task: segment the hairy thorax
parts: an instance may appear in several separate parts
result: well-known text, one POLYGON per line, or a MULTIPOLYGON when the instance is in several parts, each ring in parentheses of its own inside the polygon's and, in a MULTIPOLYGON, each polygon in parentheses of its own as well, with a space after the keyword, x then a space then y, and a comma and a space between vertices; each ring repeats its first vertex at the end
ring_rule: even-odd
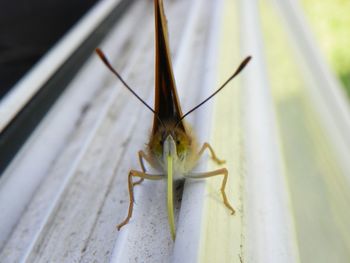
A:
POLYGON ((164 155, 164 143, 167 137, 170 135, 174 141, 176 148, 175 153, 173 157, 174 167, 174 178, 179 179, 183 177, 183 175, 189 173, 193 169, 197 162, 198 147, 196 139, 191 132, 191 128, 187 125, 185 126, 185 130, 175 127, 175 123, 166 123, 160 127, 156 133, 152 135, 149 142, 147 146, 148 153, 154 163, 155 168, 156 168, 165 173, 166 173, 166 165, 164 155))

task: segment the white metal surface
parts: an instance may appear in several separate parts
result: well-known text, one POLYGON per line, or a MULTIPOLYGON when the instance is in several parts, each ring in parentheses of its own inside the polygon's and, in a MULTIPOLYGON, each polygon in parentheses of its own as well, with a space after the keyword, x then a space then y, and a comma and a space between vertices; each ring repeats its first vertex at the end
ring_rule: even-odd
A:
MULTIPOLYGON (((189 180, 186 184, 184 189, 178 223, 177 238, 174 246, 172 262, 198 262, 200 258, 200 246, 203 235, 202 231, 204 218, 203 212, 205 189, 205 181, 197 182, 189 180)), ((205 19, 210 16, 210 22, 206 26, 208 31, 204 41, 205 43, 202 53, 206 57, 197 64, 200 74, 199 80, 197 80, 197 86, 201 87, 196 100, 190 100, 193 105, 205 99, 215 88, 215 78, 218 55, 218 41, 220 34, 220 15, 223 5, 221 0, 215 2, 215 4, 205 6, 202 2, 197 0, 194 4, 197 11, 192 19, 189 23, 190 27, 187 28, 187 41, 191 43, 189 40, 202 24, 205 19), (202 10, 202 14, 198 13, 202 10)), ((198 136, 199 144, 209 140, 210 136, 211 118, 212 114, 211 109, 213 104, 205 105, 197 111, 194 126, 198 136)), ((183 52, 185 58, 176 62, 176 68, 182 70, 182 72, 187 72, 187 79, 190 79, 190 69, 184 70, 182 65, 190 63, 192 52, 190 46, 185 44, 186 37, 184 40, 183 49, 188 51, 183 52)), ((197 169, 203 171, 207 171, 206 159, 204 155, 201 165, 197 169)))
POLYGON ((250 52, 253 57, 253 61, 243 77, 244 81, 244 110, 245 117, 244 121, 245 129, 244 143, 246 147, 246 166, 247 172, 245 180, 245 212, 246 231, 245 242, 245 259, 249 262, 279 263, 284 262, 298 262, 298 254, 295 236, 295 231, 291 212, 287 186, 283 171, 283 165, 279 146, 275 115, 272 104, 272 100, 264 61, 262 36, 260 31, 258 5, 257 1, 241 1, 242 21, 242 46, 243 52, 250 52))
MULTIPOLYGON (((100 121, 105 115, 109 104, 103 106, 110 92, 116 92, 114 82, 108 85, 108 89, 101 89, 101 79, 105 79, 108 74, 102 66, 100 61, 94 55, 84 68, 84 72, 80 73, 78 78, 74 80, 70 87, 46 117, 2 176, 0 184, 0 208, 2 212, 1 220, 0 235, 1 247, 20 220, 25 222, 22 229, 19 223, 19 233, 25 231, 26 235, 14 236, 13 244, 8 242, 8 250, 16 249, 23 255, 23 247, 38 233, 38 228, 42 228, 46 224, 45 220, 50 214, 53 199, 60 198, 59 189, 66 186, 64 182, 69 182, 70 172, 77 164, 93 137, 100 121), (38 202, 32 200, 34 193, 39 192, 38 202), (45 205, 37 207, 37 204, 44 201, 45 205), (27 218, 22 214, 27 207, 27 218), (50 181, 46 187, 44 180, 50 181), (38 191, 39 186, 44 184, 40 191, 38 191), (22 242, 17 242, 20 236, 22 242), (27 206, 32 201, 32 206, 27 206)), ((107 50, 121 50, 130 36, 129 32, 137 27, 137 22, 130 16, 120 23, 120 27, 116 28, 112 35, 113 37, 103 46, 107 50)), ((129 14, 139 16, 145 6, 139 5, 129 14)), ((118 64, 122 66, 127 58, 122 58, 118 64)), ((130 53, 125 52, 126 57, 130 53)), ((115 80, 110 77, 110 81, 115 80)))

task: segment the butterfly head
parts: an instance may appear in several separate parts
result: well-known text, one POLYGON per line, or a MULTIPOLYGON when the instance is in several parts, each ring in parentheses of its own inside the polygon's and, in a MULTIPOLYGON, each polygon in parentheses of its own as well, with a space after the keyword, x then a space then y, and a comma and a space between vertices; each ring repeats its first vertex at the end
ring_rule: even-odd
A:
POLYGON ((181 160, 185 158, 191 150, 193 145, 193 139, 191 135, 187 132, 180 128, 174 127, 173 123, 169 124, 165 124, 164 126, 159 127, 158 131, 153 134, 150 139, 148 146, 150 153, 158 159, 166 158, 166 155, 171 155, 181 160))

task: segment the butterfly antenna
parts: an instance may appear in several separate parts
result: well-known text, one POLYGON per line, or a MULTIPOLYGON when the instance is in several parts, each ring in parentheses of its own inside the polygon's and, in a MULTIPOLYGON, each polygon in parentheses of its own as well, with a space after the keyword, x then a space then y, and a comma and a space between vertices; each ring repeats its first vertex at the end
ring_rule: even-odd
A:
POLYGON ((135 92, 124 80, 116 70, 114 69, 105 55, 99 48, 96 48, 96 52, 100 58, 111 72, 114 73, 114 74, 133 95, 146 106, 149 110, 153 112, 153 113, 159 121, 164 128, 164 124, 163 123, 156 112, 135 92))
POLYGON ((175 127, 187 116, 194 111, 200 107, 213 97, 219 92, 233 79, 242 71, 252 58, 253 57, 249 56, 248 57, 244 59, 234 73, 219 87, 216 91, 203 101, 183 115, 180 119, 175 126, 175 127))

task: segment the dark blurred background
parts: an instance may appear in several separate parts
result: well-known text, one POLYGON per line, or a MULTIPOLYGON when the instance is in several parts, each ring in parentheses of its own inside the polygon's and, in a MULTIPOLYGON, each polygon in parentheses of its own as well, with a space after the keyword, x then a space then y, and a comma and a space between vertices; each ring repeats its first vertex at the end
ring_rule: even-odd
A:
POLYGON ((33 0, 29 1, 25 0, 0 0, 0 100, 7 92, 44 54, 54 44, 99 0, 44 0, 33 0))

